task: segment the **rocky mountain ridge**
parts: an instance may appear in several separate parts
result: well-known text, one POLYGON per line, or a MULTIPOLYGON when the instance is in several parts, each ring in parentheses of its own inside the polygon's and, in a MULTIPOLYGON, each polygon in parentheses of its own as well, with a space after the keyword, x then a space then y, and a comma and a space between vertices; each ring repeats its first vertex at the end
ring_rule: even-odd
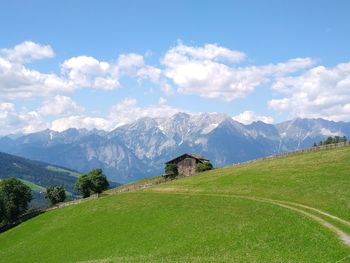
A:
POLYGON ((311 146, 314 142, 318 142, 328 136, 340 135, 350 137, 350 123, 329 121, 321 119, 296 119, 273 125, 259 121, 248 125, 237 122, 227 115, 219 113, 206 113, 191 115, 184 113, 178 113, 170 118, 142 118, 132 123, 121 126, 110 132, 96 130, 76 129, 72 128, 62 132, 47 130, 27 135, 6 137, 0 138, 0 151, 71 168, 83 172, 98 167, 102 168, 110 180, 122 183, 133 181, 149 176, 163 173, 164 162, 178 155, 188 152, 196 152, 209 158, 215 166, 227 165, 252 159, 311 146))

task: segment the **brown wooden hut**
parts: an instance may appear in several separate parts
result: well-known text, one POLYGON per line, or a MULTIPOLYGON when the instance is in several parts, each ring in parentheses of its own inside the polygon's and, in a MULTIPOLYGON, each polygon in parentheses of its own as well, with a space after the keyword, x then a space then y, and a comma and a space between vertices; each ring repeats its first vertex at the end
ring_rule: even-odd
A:
POLYGON ((186 153, 171 160, 165 163, 168 164, 176 164, 178 169, 178 173, 183 175, 188 176, 192 175, 196 173, 196 168, 198 163, 202 163, 209 162, 209 160, 204 157, 197 154, 190 154, 186 153))

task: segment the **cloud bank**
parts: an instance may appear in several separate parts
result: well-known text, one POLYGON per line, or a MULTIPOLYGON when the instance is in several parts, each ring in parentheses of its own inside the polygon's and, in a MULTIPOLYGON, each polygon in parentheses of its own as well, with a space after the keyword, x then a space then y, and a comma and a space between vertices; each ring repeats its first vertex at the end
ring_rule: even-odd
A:
POLYGON ((317 66, 298 76, 286 77, 281 77, 273 84, 272 88, 282 94, 282 98, 269 100, 268 104, 270 108, 280 112, 290 112, 294 116, 313 118, 324 118, 336 121, 350 121, 350 62, 339 64, 332 68, 327 68, 323 66, 317 66))
MULTIPOLYGON (((341 63, 332 67, 321 66, 312 58, 294 58, 276 63, 257 65, 251 64, 246 53, 221 46, 217 44, 205 44, 201 46, 187 45, 180 42, 170 48, 158 59, 159 63, 152 65, 146 62, 147 55, 132 53, 119 54, 109 60, 105 60, 86 55, 80 55, 68 58, 58 65, 59 71, 49 73, 34 69, 32 65, 35 61, 54 58, 55 52, 51 46, 30 41, 25 41, 13 47, 0 49, 0 134, 19 133, 26 133, 48 128, 60 131, 71 127, 91 129, 95 128, 109 130, 142 117, 168 117, 180 111, 189 112, 186 108, 170 106, 166 98, 175 94, 179 96, 197 96, 209 100, 216 100, 220 103, 230 103, 234 106, 235 101, 249 98, 254 91, 263 87, 269 94, 262 103, 271 110, 277 113, 287 114, 289 117, 324 118, 337 121, 350 121, 350 62, 341 63), (147 81, 159 94, 159 102, 141 107, 135 98, 118 98, 119 104, 111 105, 109 112, 102 117, 85 111, 84 105, 79 105, 70 97, 78 90, 90 89, 100 92, 123 89, 124 79, 132 79, 141 84, 147 81), (39 101, 35 110, 29 110, 24 107, 17 107, 17 102, 22 99, 39 101)), ((274 121, 273 117, 260 115, 248 109, 232 118, 246 124, 259 120, 270 124, 274 121)))

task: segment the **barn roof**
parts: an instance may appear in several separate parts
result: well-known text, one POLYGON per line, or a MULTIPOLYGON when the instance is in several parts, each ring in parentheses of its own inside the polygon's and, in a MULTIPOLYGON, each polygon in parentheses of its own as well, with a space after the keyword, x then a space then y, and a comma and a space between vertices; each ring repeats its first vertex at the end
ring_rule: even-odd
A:
POLYGON ((200 161, 209 161, 208 159, 198 154, 192 153, 186 153, 184 154, 179 156, 167 162, 166 163, 166 164, 174 162, 178 159, 180 159, 184 157, 191 157, 200 161))

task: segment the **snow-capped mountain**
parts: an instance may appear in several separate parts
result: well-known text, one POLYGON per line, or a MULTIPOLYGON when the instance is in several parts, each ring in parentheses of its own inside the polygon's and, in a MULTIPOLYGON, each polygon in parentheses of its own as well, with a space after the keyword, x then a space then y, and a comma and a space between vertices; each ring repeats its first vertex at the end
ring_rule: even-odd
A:
POLYGON ((315 142, 322 140, 328 136, 333 136, 337 135, 350 137, 350 123, 329 121, 321 119, 296 119, 273 125, 258 121, 248 125, 241 124, 227 115, 218 113, 205 113, 194 115, 179 113, 169 118, 142 118, 132 123, 117 128, 110 132, 97 130, 69 129, 63 132, 57 132, 50 130, 19 136, 4 137, 0 138, 0 151, 67 167, 84 172, 96 167, 102 168, 110 180, 123 183, 162 173, 166 161, 185 152, 195 152, 206 156, 217 166, 231 164, 295 149, 309 147, 315 142))
POLYGON ((329 136, 345 136, 349 139, 350 131, 350 123, 344 122, 339 122, 329 121, 322 119, 306 119, 296 118, 296 119, 288 121, 275 125, 280 135, 281 145, 281 150, 284 151, 291 150, 308 147, 314 143, 314 142, 318 142, 329 136))

